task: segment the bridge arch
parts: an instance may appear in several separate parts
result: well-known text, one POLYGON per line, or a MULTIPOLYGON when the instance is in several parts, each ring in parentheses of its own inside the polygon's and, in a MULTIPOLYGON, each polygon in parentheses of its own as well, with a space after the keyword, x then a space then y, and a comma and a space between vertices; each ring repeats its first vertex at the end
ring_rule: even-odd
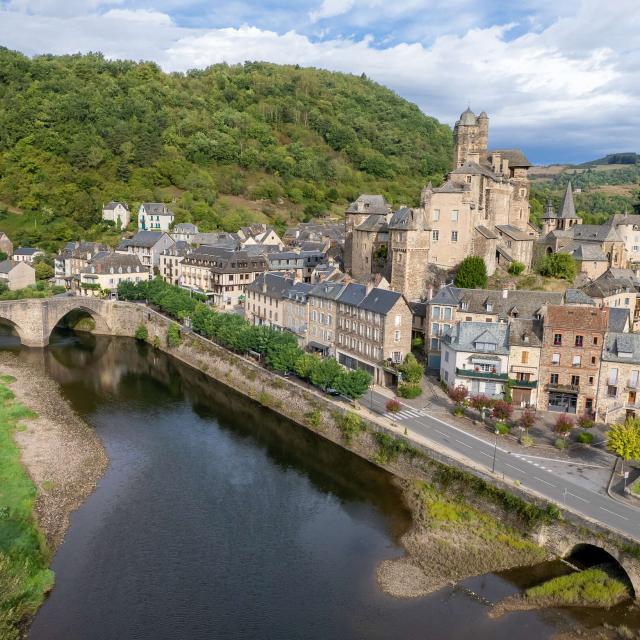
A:
POLYGON ((587 542, 578 542, 567 547, 562 555, 564 559, 574 563, 580 568, 586 568, 589 566, 596 566, 600 564, 609 563, 615 564, 622 574, 626 576, 632 588, 632 597, 637 598, 640 596, 640 574, 637 569, 637 562, 632 559, 615 547, 605 544, 600 544, 593 541, 587 542))
POLYGON ((44 337, 47 344, 54 329, 67 315, 77 312, 81 312, 85 313, 92 318, 95 324, 95 332, 99 334, 107 334, 111 332, 111 327, 105 318, 99 311, 95 309, 92 303, 86 303, 81 299, 70 299, 69 303, 61 305, 58 309, 52 311, 49 316, 46 328, 46 333, 44 337))
POLYGON ((21 344, 25 344, 23 336, 23 331, 19 325, 19 324, 15 322, 9 318, 5 317, 0 314, 0 324, 10 328, 14 330, 21 344))

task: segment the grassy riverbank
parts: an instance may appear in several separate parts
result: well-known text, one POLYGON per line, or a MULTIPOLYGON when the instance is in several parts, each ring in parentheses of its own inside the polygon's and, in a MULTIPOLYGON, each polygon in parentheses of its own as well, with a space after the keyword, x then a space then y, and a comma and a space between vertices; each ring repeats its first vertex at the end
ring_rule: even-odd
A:
POLYGON ((35 417, 35 413, 15 400, 14 395, 9 386, 14 380, 13 376, 0 376, 0 639, 11 640, 19 637, 21 625, 36 611, 53 582, 53 574, 48 568, 49 556, 44 539, 36 524, 33 511, 36 494, 36 488, 21 464, 19 450, 13 438, 14 431, 21 428, 21 421, 35 417))
POLYGON ((600 568, 591 568, 586 570, 558 577, 531 588, 525 592, 524 597, 528 603, 538 606, 579 606, 610 607, 630 597, 629 587, 621 580, 611 575, 606 571, 600 568))

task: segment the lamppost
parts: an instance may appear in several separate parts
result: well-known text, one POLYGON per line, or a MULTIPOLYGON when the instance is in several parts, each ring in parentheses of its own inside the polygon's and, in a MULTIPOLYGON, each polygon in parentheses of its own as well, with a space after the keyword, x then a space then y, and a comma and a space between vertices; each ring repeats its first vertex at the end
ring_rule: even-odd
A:
POLYGON ((373 384, 371 384, 370 387, 370 408, 373 412, 373 384))
POLYGON ((495 471, 496 456, 497 448, 497 441, 499 433, 499 432, 496 428, 495 432, 494 447, 493 457, 492 468, 492 473, 496 472, 495 471))

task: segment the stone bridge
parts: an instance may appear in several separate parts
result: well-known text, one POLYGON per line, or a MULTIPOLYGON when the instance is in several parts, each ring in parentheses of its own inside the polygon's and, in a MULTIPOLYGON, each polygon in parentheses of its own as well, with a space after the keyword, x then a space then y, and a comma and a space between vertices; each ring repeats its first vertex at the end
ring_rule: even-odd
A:
POLYGON ((568 558, 577 551, 594 547, 605 552, 625 571, 634 590, 635 599, 640 601, 640 557, 638 553, 640 547, 621 537, 604 530, 596 532, 599 527, 593 525, 588 528, 567 522, 563 522, 556 525, 542 527, 536 538, 536 542, 561 558, 568 558))
POLYGON ((110 301, 87 297, 60 297, 0 302, 0 323, 8 324, 14 328, 23 345, 31 347, 43 347, 48 345, 51 332, 64 316, 73 311, 83 311, 89 314, 95 321, 94 333, 129 336, 133 336, 137 326, 145 320, 146 313, 144 307, 131 303, 110 301))

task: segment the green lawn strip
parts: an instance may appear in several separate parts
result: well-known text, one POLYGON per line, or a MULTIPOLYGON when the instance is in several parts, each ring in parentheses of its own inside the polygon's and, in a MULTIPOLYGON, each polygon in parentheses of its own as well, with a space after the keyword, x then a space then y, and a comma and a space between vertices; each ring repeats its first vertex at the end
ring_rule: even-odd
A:
POLYGON ((21 627, 42 603, 45 594, 53 583, 53 573, 48 567, 50 559, 43 536, 37 527, 33 515, 33 508, 37 490, 21 464, 19 450, 12 435, 21 420, 35 417, 35 413, 15 400, 12 392, 6 385, 11 376, 3 376, 0 386, 0 639, 13 640, 19 637, 21 627))
POLYGON ((529 589, 525 593, 526 599, 533 603, 542 605, 567 606, 575 605, 605 607, 610 607, 629 597, 629 589, 623 581, 611 576, 601 568, 592 568, 583 571, 561 576, 529 589))

